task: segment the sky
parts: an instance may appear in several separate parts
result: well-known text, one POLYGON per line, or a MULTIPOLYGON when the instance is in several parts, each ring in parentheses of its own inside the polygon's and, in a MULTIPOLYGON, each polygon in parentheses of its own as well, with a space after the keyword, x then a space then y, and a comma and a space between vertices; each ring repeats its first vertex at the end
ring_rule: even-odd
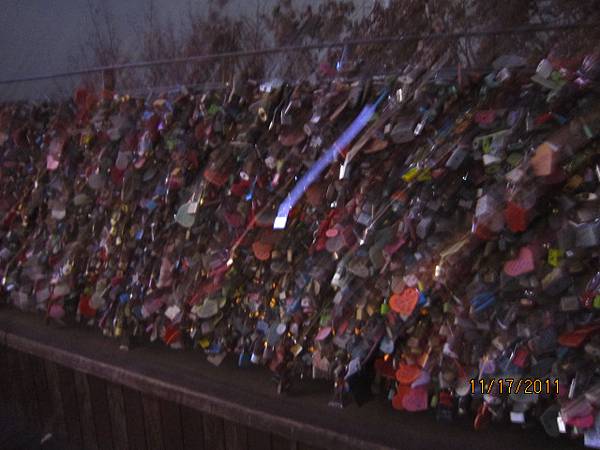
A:
MULTIPOLYGON (((209 5, 206 0, 55 0, 48 1, 36 0, 2 0, 3 5, 0 11, 0 80, 61 72, 81 68, 81 59, 76 57, 83 43, 90 38, 92 27, 91 14, 100 14, 104 7, 113 15, 118 36, 127 49, 134 50, 140 46, 141 30, 145 12, 152 1, 158 18, 174 25, 177 31, 190 8, 204 13, 209 5)), ((0 85, 0 101, 42 97, 56 87, 56 80, 0 85)), ((276 0, 230 0, 224 9, 232 15, 241 14, 254 14, 257 4, 265 12, 269 11, 276 0)), ((293 0, 294 5, 301 7, 307 4, 318 5, 319 0, 293 0)), ((374 0, 354 0, 361 9, 374 0)), ((76 81, 63 79, 60 83, 69 85, 76 81)))

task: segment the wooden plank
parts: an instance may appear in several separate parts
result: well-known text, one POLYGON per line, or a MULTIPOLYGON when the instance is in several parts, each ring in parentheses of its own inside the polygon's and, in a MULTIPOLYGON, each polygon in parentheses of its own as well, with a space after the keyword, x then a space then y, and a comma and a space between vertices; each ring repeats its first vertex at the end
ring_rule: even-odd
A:
POLYGON ((204 426, 205 449, 225 450, 225 435, 224 420, 220 417, 204 414, 203 418, 204 426))
POLYGON ((297 443, 277 434, 271 434, 271 446, 272 450, 298 450, 298 446, 297 443))
POLYGON ((8 376, 7 380, 9 383, 9 389, 11 393, 11 411, 17 418, 21 422, 25 420, 26 416, 26 411, 24 406, 25 400, 25 393, 24 393, 21 381, 22 376, 17 351, 8 348, 7 355, 7 360, 8 376))
POLYGON ((9 370, 8 355, 8 349, 5 345, 0 345, 0 380, 2 380, 2 389, 0 389, 0 411, 7 414, 12 410, 13 396, 12 384, 9 370))
POLYGON ((314 446, 300 442, 299 444, 298 442, 298 450, 324 450, 319 447, 314 446))
POLYGON ((181 412, 181 420, 182 424, 184 448, 187 450, 204 450, 204 444, 203 415, 201 412, 188 407, 183 406, 180 408, 181 412))
POLYGON ((129 446, 129 450, 146 450, 146 446, 145 431, 143 415, 143 407, 140 393, 138 391, 124 387, 122 389, 125 408, 125 413, 129 446))
POLYGON ((27 415, 27 425, 30 430, 36 432, 40 432, 41 428, 41 421, 39 403, 32 371, 31 355, 18 351, 17 356, 19 363, 21 375, 21 385, 24 392, 24 408, 27 415))
POLYGON ((247 428, 243 425, 228 420, 224 420, 224 425, 226 444, 226 450, 246 450, 248 446, 247 435, 247 428))
MULTIPOLYGON (((77 328, 60 329, 52 325, 46 327, 39 317, 4 308, 0 308, 0 342, 11 348, 29 353, 86 373, 152 394, 153 398, 167 399, 200 411, 204 414, 213 414, 244 425, 264 430, 324 448, 379 450, 385 447, 396 447, 400 441, 404 450, 423 448, 445 448, 449 450, 462 450, 493 442, 497 448, 518 448, 522 450, 542 450, 550 446, 555 450, 573 448, 570 440, 552 440, 550 444, 543 434, 514 428, 507 434, 505 427, 492 427, 484 434, 474 433, 466 427, 452 427, 436 422, 431 414, 402 415, 401 420, 390 420, 389 404, 382 402, 371 402, 361 408, 353 407, 340 411, 326 407, 330 394, 330 386, 323 390, 322 383, 303 382, 302 388, 308 395, 277 396, 262 367, 241 373, 233 358, 227 358, 219 368, 188 352, 175 352, 160 346, 143 346, 129 353, 117 351, 119 342, 105 338, 99 333, 77 328), (426 437, 421 431, 426 428, 428 432, 426 437)), ((101 448, 110 448, 112 440, 109 433, 109 439, 101 448)), ((158 427, 153 428, 161 433, 161 421, 158 413, 158 427)), ((98 410, 107 417, 108 407, 98 410)), ((159 444, 150 448, 163 448, 162 437, 159 444)))
POLYGON ((162 429, 162 433, 166 447, 170 450, 183 450, 183 439, 181 415, 179 405, 173 402, 164 400, 160 400, 160 405, 162 429))
POLYGON ((61 395, 57 364, 45 359, 44 364, 49 395, 53 413, 50 420, 52 433, 57 435, 60 440, 68 441, 67 431, 65 423, 64 411, 63 406, 61 395))
POLYGON ((160 406, 158 399, 148 395, 142 395, 142 402, 144 422, 146 433, 146 444, 149 449, 164 450, 165 446, 163 442, 160 406))
POLYGON ((87 378, 85 374, 76 371, 74 374, 74 383, 77 395, 80 415, 83 444, 84 449, 99 450, 99 445, 98 445, 92 409, 90 392, 87 378))
POLYGON ((247 432, 247 438, 248 442, 247 446, 248 450, 271 450, 271 433, 267 430, 260 430, 253 428, 248 427, 247 432))
POLYGON ((72 370, 58 364, 57 369, 60 393, 63 405, 63 413, 69 442, 76 448, 82 448, 83 444, 80 419, 79 407, 75 387, 74 375, 72 370))
POLYGON ((113 450, 112 432, 105 381, 91 375, 86 375, 90 395, 90 399, 92 414, 94 421, 94 427, 96 434, 96 441, 100 449, 113 450))
POLYGON ((40 422, 42 435, 45 435, 52 432, 52 422, 53 408, 51 396, 49 390, 43 361, 39 358, 30 355, 30 362, 31 372, 34 383, 34 387, 38 401, 40 422))
POLYGON ((113 383, 107 383, 106 388, 108 403, 108 409, 110 418, 113 441, 114 450, 127 450, 128 446, 127 429, 125 414, 125 406, 121 386, 113 383))

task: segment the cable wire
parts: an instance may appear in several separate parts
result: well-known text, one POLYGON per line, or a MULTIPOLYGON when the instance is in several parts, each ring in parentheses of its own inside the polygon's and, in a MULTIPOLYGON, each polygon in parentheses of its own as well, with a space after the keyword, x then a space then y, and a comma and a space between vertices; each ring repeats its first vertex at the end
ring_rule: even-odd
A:
POLYGON ((109 71, 129 69, 135 69, 162 65, 181 64, 218 59, 239 58, 299 51, 307 51, 328 48, 336 48, 348 45, 352 46, 381 44, 428 39, 458 39, 467 37, 481 37, 503 35, 537 33, 566 30, 600 27, 600 23, 583 23, 581 24, 546 25, 533 25, 525 27, 479 31, 475 30, 447 33, 433 33, 425 34, 411 33, 400 35, 376 38, 349 39, 342 41, 336 41, 313 44, 284 46, 264 49, 226 52, 211 54, 136 62, 114 65, 96 67, 65 72, 40 75, 18 78, 0 80, 0 85, 13 83, 35 81, 109 71))

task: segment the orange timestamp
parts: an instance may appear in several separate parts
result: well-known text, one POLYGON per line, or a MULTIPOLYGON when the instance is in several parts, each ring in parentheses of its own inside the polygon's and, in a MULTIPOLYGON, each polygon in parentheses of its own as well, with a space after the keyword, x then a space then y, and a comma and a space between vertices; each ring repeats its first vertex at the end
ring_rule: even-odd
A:
POLYGON ((559 379, 521 378, 490 378, 488 379, 470 379, 471 394, 517 394, 521 393, 526 394, 559 394, 559 379))

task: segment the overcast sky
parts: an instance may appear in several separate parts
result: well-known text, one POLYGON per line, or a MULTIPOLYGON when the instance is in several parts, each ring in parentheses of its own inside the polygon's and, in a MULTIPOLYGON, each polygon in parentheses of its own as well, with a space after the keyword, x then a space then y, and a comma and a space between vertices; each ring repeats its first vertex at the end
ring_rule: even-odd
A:
MULTIPOLYGON (((104 7, 113 14, 118 35, 128 49, 140 48, 140 30, 143 23, 143 14, 152 0, 3 0, 0 15, 0 80, 73 70, 78 63, 74 58, 80 48, 80 44, 89 38, 92 27, 90 13, 100 13, 104 7)), ((156 16, 177 26, 182 23, 190 7, 204 13, 207 9, 207 0, 153 0, 156 16)), ((52 88, 55 82, 34 82, 0 86, 0 100, 43 97, 44 92, 52 88)), ((272 7, 276 0, 230 0, 225 10, 232 14, 254 14, 257 4, 266 14, 272 7)), ((309 3, 317 6, 320 0, 294 0, 294 5, 301 7, 309 3)), ((355 0, 360 10, 365 5, 372 4, 373 0, 355 0)))

